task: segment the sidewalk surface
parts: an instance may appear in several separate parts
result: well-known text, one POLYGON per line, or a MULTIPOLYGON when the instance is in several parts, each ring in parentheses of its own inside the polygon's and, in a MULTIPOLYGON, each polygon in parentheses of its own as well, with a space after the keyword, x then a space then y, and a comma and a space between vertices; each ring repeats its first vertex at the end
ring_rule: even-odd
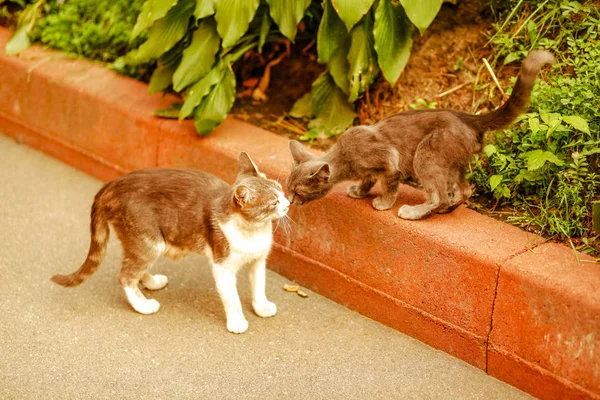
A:
POLYGON ((177 261, 161 260, 153 269, 171 279, 165 289, 147 294, 161 303, 160 312, 150 316, 137 315, 128 305, 116 279, 120 263, 120 245, 112 234, 106 258, 96 274, 78 288, 68 289, 53 284, 49 279, 54 273, 70 273, 77 269, 85 258, 89 243, 89 209, 100 182, 55 160, 0 135, 0 316, 0 399, 71 399, 75 398, 114 399, 231 399, 235 398, 358 399, 516 399, 529 396, 462 361, 351 311, 312 292, 305 298, 283 291, 281 286, 288 281, 272 272, 267 274, 267 295, 278 305, 278 315, 263 320, 251 312, 246 274, 240 274, 239 290, 250 326, 246 334, 236 335, 227 332, 221 303, 216 292, 210 271, 201 257, 191 256, 177 261))

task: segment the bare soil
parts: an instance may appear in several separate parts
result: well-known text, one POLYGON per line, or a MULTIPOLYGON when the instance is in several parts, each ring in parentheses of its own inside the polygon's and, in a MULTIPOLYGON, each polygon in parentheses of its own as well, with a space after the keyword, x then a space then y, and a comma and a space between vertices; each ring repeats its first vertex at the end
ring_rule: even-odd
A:
MULTIPOLYGON (((472 112, 486 111, 500 104, 502 100, 481 60, 490 54, 490 49, 485 46, 489 34, 492 30, 492 12, 485 3, 477 0, 463 0, 457 5, 444 3, 440 12, 433 23, 422 36, 415 31, 411 57, 399 80, 393 87, 383 79, 376 81, 358 102, 356 124, 371 124, 391 114, 421 106, 416 99, 422 99, 438 108, 448 108, 472 112)), ((287 114, 297 100, 310 90, 312 81, 326 68, 316 62, 315 48, 306 42, 300 42, 293 48, 300 49, 309 46, 307 51, 294 51, 270 70, 270 88, 266 91, 267 99, 262 102, 251 97, 252 89, 262 76, 267 62, 280 56, 284 50, 284 45, 275 46, 261 55, 251 54, 237 66, 241 86, 238 91, 238 99, 231 113, 236 117, 290 138, 297 139, 306 132, 307 120, 295 120, 287 114)), ((335 142, 335 138, 315 141, 310 145, 324 151, 335 142)), ((501 74, 499 78, 506 85, 511 75, 501 74)))

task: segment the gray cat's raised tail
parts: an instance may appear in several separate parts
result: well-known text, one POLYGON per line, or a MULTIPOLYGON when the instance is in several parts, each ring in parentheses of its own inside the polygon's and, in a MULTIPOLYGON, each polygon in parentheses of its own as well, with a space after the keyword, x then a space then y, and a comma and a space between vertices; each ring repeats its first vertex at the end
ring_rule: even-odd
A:
POLYGON ((502 129, 510 125, 523 111, 529 100, 531 92, 536 78, 540 70, 544 65, 555 63, 555 58, 549 51, 543 50, 537 50, 530 53, 527 58, 523 61, 517 81, 510 97, 501 107, 494 111, 484 115, 472 116, 470 121, 476 128, 480 132, 502 129))
POLYGON ((102 207, 99 204, 99 198, 103 191, 101 190, 96 197, 92 206, 90 227, 91 235, 91 239, 89 251, 86 259, 82 266, 77 271, 68 275, 55 275, 51 277, 52 281, 64 287, 71 287, 79 285, 97 270, 104 257, 110 233, 109 226, 106 217, 102 211, 102 207))

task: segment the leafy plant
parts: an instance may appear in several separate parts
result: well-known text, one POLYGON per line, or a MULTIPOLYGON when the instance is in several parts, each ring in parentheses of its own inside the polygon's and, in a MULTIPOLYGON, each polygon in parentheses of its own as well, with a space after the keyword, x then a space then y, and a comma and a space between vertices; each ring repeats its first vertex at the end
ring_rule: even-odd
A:
POLYGON ((340 133, 352 123, 355 117, 353 103, 381 73, 393 85, 398 79, 409 58, 412 43, 413 25, 423 32, 429 25, 441 7, 442 0, 428 0, 424 1, 408 0, 397 1, 387 0, 363 0, 359 1, 323 0, 323 13, 317 34, 317 49, 319 62, 327 65, 327 70, 313 85, 311 93, 300 99, 289 114, 294 118, 307 117, 313 118, 308 126, 310 130, 302 139, 312 139, 325 135, 330 136, 340 133))
POLYGON ((11 2, 20 7, 25 7, 18 17, 18 25, 16 31, 6 45, 5 49, 6 55, 15 55, 30 46, 30 34, 35 25, 36 20, 40 14, 40 9, 44 2, 45 1, 41 0, 27 6, 25 1, 11 2))
MULTIPOLYGON (((156 66, 150 80, 150 93, 171 89, 184 95, 185 101, 180 107, 159 111, 158 115, 172 117, 176 108, 178 119, 193 117, 200 135, 206 135, 223 120, 234 103, 236 79, 231 66, 250 49, 261 51, 267 42, 286 40, 295 42, 299 34, 306 40, 316 39, 318 61, 327 65, 327 71, 313 83, 312 91, 294 106, 291 116, 311 116, 309 136, 335 135, 353 123, 355 116, 353 103, 381 73, 391 84, 396 82, 409 57, 414 25, 423 33, 438 12, 443 0, 161 0, 115 0, 40 0, 25 8, 17 31, 7 46, 9 53, 15 54, 27 47, 31 38, 72 54, 114 63, 113 67, 122 72, 139 77, 140 72, 156 66), (302 30, 297 29, 302 20, 302 30)), ((15 0, 23 6, 26 0, 15 0)))
MULTIPOLYGON (((313 83, 312 91, 297 102, 290 114, 295 117, 311 116, 309 136, 332 135, 342 131, 352 123, 355 117, 353 103, 381 72, 390 82, 395 83, 408 59, 412 42, 413 23, 422 31, 430 24, 441 6, 442 0, 413 1, 369 0, 326 0, 321 3, 309 0, 286 1, 282 0, 146 0, 131 37, 148 29, 148 40, 130 54, 130 59, 141 62, 158 59, 158 67, 151 78, 150 92, 171 89, 184 94, 185 100, 178 112, 178 119, 193 117, 200 135, 206 135, 225 118, 234 101, 236 80, 231 65, 251 48, 261 50, 266 42, 284 38, 293 42, 297 39, 299 21, 313 21, 303 33, 308 38, 316 36, 318 61, 327 65, 327 71, 313 83)), ((158 115, 173 116, 173 110, 158 115)))
POLYGON ((581 249, 598 253, 600 245, 592 233, 592 202, 600 199, 600 69, 600 10, 595 6, 565 0, 558 2, 526 2, 520 0, 509 17, 521 13, 521 19, 505 21, 491 40, 496 49, 495 62, 507 64, 520 59, 538 46, 553 49, 559 61, 553 70, 561 72, 552 74, 547 81, 541 80, 532 93, 531 112, 523 116, 511 129, 495 135, 495 139, 484 148, 485 157, 475 159, 473 177, 479 193, 493 196, 499 204, 514 204, 519 210, 519 216, 511 218, 515 223, 535 227, 540 233, 570 239, 585 236, 581 249))

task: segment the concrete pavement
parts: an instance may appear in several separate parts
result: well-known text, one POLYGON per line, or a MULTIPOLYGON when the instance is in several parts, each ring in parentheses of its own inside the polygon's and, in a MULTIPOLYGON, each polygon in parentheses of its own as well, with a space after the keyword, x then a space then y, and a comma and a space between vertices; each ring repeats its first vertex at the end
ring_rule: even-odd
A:
POLYGON ((526 399, 526 394, 487 375, 482 371, 308 291, 309 297, 305 299, 281 289, 287 279, 268 272, 267 294, 278 306, 278 315, 263 320, 251 312, 247 279, 242 273, 239 287, 250 327, 244 335, 227 333, 222 307, 209 270, 201 257, 192 256, 177 261, 161 260, 153 271, 170 276, 169 285, 161 291, 148 293, 162 304, 158 314, 144 316, 131 311, 116 280, 120 262, 120 245, 112 235, 107 255, 98 272, 78 288, 65 289, 50 282, 49 277, 56 273, 69 273, 77 269, 85 258, 89 243, 89 210, 94 194, 102 184, 97 180, 0 135, 0 324, 0 399, 154 399, 302 398, 307 399, 526 399))

